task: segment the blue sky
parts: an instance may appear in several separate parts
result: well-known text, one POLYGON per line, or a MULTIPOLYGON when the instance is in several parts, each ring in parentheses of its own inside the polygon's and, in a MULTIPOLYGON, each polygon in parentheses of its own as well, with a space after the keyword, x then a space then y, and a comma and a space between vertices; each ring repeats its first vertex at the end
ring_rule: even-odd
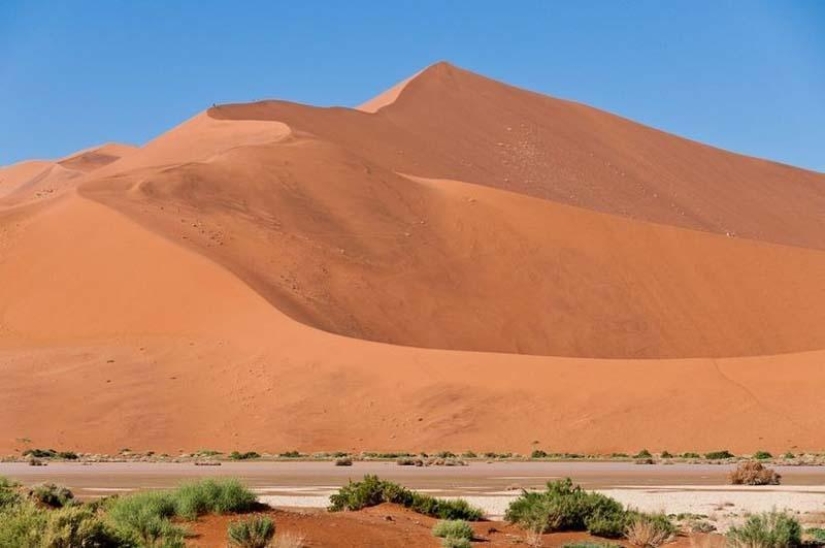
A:
POLYGON ((356 105, 438 59, 517 85, 555 96, 577 100, 671 132, 732 150, 825 171, 825 2, 817 0, 781 1, 575 1, 395 0, 391 2, 335 1, 97 0, 1 0, 0 5, 0 165, 34 157, 57 157, 107 140, 141 144, 214 103, 279 98, 320 105, 356 105))

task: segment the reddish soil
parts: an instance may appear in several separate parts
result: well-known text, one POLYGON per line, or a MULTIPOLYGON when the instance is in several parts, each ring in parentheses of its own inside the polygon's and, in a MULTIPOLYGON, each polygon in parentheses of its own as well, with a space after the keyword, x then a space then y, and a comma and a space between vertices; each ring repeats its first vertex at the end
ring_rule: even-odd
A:
MULTIPOLYGON (((439 547, 441 542, 431 534, 432 526, 439 521, 393 505, 385 504, 357 512, 330 513, 322 511, 303 511, 273 510, 265 512, 276 523, 276 534, 285 532, 305 535, 305 547, 356 548, 439 547)), ((490 521, 473 523, 478 546, 493 547, 524 545, 524 532, 517 527, 501 522, 490 521)), ((249 516, 209 516, 201 519, 191 527, 196 536, 189 540, 187 544, 194 547, 224 547, 226 543, 226 533, 229 522, 249 516)), ((623 541, 611 541, 594 537, 584 533, 555 533, 542 535, 543 546, 548 548, 559 547, 567 543, 578 541, 588 541, 616 545, 628 545, 623 541)), ((690 537, 679 537, 667 547, 678 548, 700 546, 704 548, 717 548, 723 544, 723 538, 716 535, 697 535, 690 537)))

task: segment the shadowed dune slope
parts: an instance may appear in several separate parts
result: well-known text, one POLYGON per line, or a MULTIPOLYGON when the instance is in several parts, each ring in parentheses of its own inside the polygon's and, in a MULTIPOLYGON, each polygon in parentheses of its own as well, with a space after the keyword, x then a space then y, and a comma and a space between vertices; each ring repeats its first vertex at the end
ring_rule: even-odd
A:
POLYGON ((511 87, 442 62, 425 70, 403 85, 395 100, 373 114, 349 109, 311 107, 278 101, 222 106, 208 110, 211 117, 226 120, 277 120, 340 145, 380 166, 420 176, 460 180, 518 192, 541 198, 638 219, 783 244, 825 249, 825 175, 771 162, 734 154, 658 131, 593 108, 511 87))
POLYGON ((820 411, 825 359, 825 236, 823 228, 823 176, 693 143, 584 106, 506 86, 442 63, 406 81, 362 110, 316 108, 281 102, 214 107, 138 149, 96 148, 57 162, 29 163, 0 170, 0 449, 1 453, 32 447, 114 452, 123 447, 158 451, 233 450, 529 451, 537 439, 546 450, 600 452, 650 450, 821 451, 825 419, 820 411))
POLYGON ((825 348, 825 252, 763 243, 626 219, 481 186, 447 181, 424 181, 405 178, 329 142, 295 137, 277 144, 237 148, 206 161, 160 170, 146 169, 84 184, 81 193, 129 214, 141 223, 222 263, 292 318, 327 331, 387 343, 435 348, 586 357, 681 357, 753 355, 825 348))

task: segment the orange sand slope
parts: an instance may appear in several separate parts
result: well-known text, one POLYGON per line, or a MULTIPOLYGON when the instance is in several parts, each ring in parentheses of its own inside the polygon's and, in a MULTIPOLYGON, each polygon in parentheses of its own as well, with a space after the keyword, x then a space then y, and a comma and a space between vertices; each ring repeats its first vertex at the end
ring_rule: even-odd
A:
POLYGON ((113 451, 124 446, 167 451, 205 447, 224 449, 527 450, 534 440, 557 450, 611 451, 640 449, 818 449, 825 432, 817 389, 825 379, 825 176, 696 144, 583 106, 511 88, 443 63, 423 71, 362 110, 323 109, 281 102, 216 107, 138 149, 100 148, 53 163, 23 164, 0 170, 0 409, 0 451, 12 451, 26 437, 37 446, 113 451), (41 174, 57 168, 76 172, 59 193, 32 195, 41 174))

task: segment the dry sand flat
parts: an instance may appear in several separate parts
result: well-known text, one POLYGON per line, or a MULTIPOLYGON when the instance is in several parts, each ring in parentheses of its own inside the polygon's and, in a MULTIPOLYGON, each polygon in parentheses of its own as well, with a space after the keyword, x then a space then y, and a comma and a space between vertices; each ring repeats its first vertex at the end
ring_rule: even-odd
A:
MULTIPOLYGON (((688 142, 593 109, 511 88, 444 64, 423 71, 374 113, 318 108, 279 102, 217 107, 135 151, 105 151, 63 161, 79 174, 58 194, 3 203, 0 227, 0 452, 22 448, 20 437, 40 446, 112 452, 124 447, 162 451, 207 447, 221 449, 529 450, 534 439, 550 450, 599 451, 650 449, 821 449, 825 422, 818 410, 825 369, 824 176, 688 142)), ((21 189, 39 176, 38 165, 14 168, 21 189)))

